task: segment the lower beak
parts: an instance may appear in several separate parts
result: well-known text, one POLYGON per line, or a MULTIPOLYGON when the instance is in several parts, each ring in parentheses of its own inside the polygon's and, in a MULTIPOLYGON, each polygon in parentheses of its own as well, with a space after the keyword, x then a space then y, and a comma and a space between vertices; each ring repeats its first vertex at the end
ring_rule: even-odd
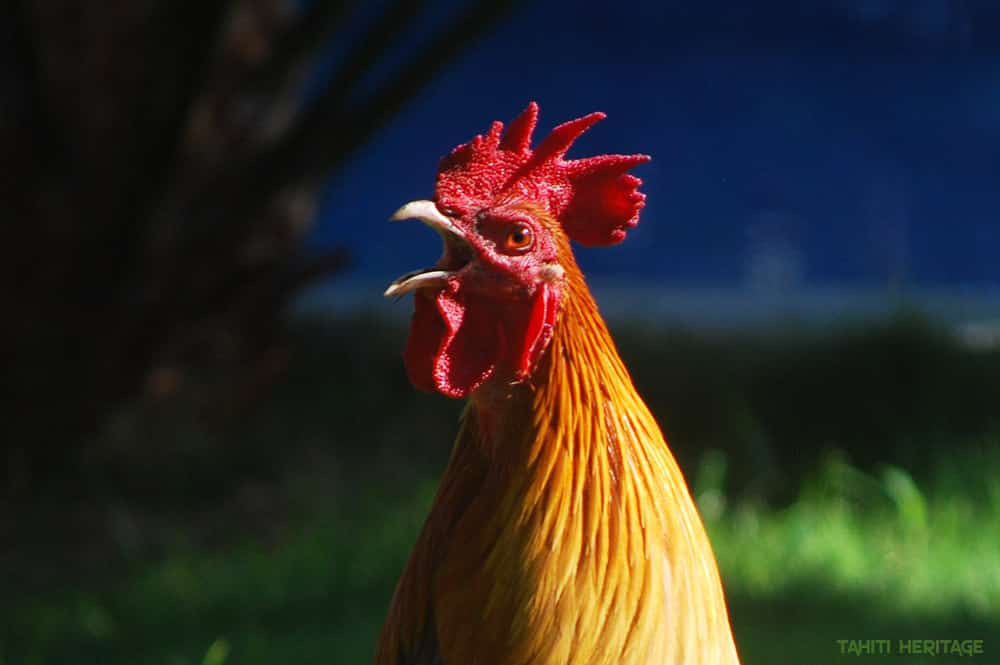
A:
POLYGON ((428 269, 422 269, 407 274, 400 277, 391 283, 384 293, 384 297, 391 297, 401 295, 428 286, 442 286, 453 273, 449 271, 428 269))
MULTIPOLYGON (((421 221, 439 233, 447 245, 455 240, 466 242, 464 232, 450 219, 441 213, 434 202, 427 200, 419 200, 408 203, 395 212, 389 219, 390 222, 414 219, 421 221)), ((384 296, 389 297, 401 295, 421 288, 444 285, 455 272, 435 267, 410 272, 393 281, 385 291, 384 296)))

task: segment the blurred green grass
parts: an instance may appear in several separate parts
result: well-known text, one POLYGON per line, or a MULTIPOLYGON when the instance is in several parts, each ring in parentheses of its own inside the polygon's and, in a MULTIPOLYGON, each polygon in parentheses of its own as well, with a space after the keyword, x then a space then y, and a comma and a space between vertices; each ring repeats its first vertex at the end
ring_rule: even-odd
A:
MULTIPOLYGON (((23 515, 16 532, 24 545, 5 561, 3 608, 0 612, 0 665, 56 663, 225 664, 368 663, 392 588, 425 515, 451 442, 460 404, 413 393, 398 364, 403 332, 372 316, 342 324, 307 322, 297 329, 299 354, 268 408, 246 415, 241 426, 221 433, 183 418, 187 404, 140 406, 124 411, 83 463, 82 489, 60 488, 23 515), (107 540, 82 564, 66 527, 83 496, 105 518, 81 540, 107 540)), ((996 662, 1000 643, 1000 549, 1000 430, 991 429, 996 395, 981 396, 1000 380, 996 354, 971 354, 922 321, 905 320, 876 329, 825 334, 798 332, 781 339, 698 337, 674 331, 616 330, 639 386, 671 437, 705 517, 727 588, 738 646, 745 664, 844 663, 858 657, 841 654, 838 639, 984 639, 986 653, 972 662, 996 662)), ((969 657, 891 656, 898 663, 969 661, 969 657)))
MULTIPOLYGON (((729 505, 710 480, 722 457, 712 455, 695 474, 695 491, 706 518, 730 597, 733 625, 745 664, 846 663, 836 639, 984 639, 986 654, 995 653, 1000 604, 1000 456, 983 451, 982 457, 951 458, 935 485, 920 489, 904 470, 891 466, 878 475, 867 475, 832 457, 791 504, 779 510, 745 501, 729 505)), ((389 595, 433 494, 432 480, 416 481, 403 492, 368 490, 359 510, 330 501, 308 519, 289 527, 276 544, 245 543, 212 552, 176 550, 158 562, 133 565, 112 585, 89 585, 36 597, 19 597, 5 612, 4 663, 124 663, 176 665, 206 663, 368 663, 389 595)), ((966 658, 935 656, 905 662, 957 662, 966 658)))

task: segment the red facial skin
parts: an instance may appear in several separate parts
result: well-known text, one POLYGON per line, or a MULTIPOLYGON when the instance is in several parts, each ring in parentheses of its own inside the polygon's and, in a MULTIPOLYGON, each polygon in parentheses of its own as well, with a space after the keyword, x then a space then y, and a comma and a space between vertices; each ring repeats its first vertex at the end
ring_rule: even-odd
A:
POLYGON ((486 382, 515 382, 527 379, 551 338, 561 298, 563 273, 557 250, 567 238, 589 246, 618 244, 637 223, 645 198, 638 190, 641 181, 626 171, 650 159, 645 155, 605 155, 576 160, 563 159, 575 139, 605 116, 597 112, 559 125, 532 151, 531 140, 539 109, 533 102, 504 132, 502 123, 494 122, 489 132, 455 148, 441 161, 434 198, 439 211, 449 218, 465 239, 445 233, 445 253, 436 268, 453 272, 444 285, 422 287, 415 293, 415 312, 404 358, 411 381, 419 388, 457 398, 466 397, 486 382), (531 233, 530 245, 508 244, 508 234, 521 228, 531 233))
POLYGON ((411 381, 419 388, 457 398, 465 397, 489 380, 506 383, 524 380, 530 373, 551 337, 562 289, 562 271, 558 263, 556 240, 551 232, 527 206, 508 203, 455 219, 456 225, 464 229, 467 242, 452 238, 446 239, 445 254, 436 267, 455 271, 443 288, 425 288, 417 291, 408 347, 404 357, 411 381))

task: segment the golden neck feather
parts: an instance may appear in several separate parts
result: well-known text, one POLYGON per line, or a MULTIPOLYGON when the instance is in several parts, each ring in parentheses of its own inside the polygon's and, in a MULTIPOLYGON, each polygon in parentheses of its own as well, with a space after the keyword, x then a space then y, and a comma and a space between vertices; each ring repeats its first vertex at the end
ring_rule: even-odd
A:
POLYGON ((579 270, 571 257, 563 263, 566 273, 561 309, 554 336, 531 381, 478 395, 467 410, 449 473, 476 470, 474 484, 450 499, 469 503, 457 508, 450 536, 466 546, 454 550, 439 574, 437 620, 462 623, 472 613, 480 613, 485 632, 444 632, 442 651, 461 662, 495 662, 480 655, 492 648, 503 654, 502 663, 667 663, 708 665, 737 663, 721 587, 710 545, 682 476, 653 417, 639 396, 579 270))
POLYGON ((494 383, 478 389, 467 407, 453 453, 427 521, 397 589, 376 658, 377 665, 397 665, 401 653, 406 662, 482 665, 738 665, 712 549, 681 473, 653 417, 637 393, 557 222, 535 210, 560 241, 560 265, 564 270, 559 314, 552 339, 529 380, 514 385, 494 383))

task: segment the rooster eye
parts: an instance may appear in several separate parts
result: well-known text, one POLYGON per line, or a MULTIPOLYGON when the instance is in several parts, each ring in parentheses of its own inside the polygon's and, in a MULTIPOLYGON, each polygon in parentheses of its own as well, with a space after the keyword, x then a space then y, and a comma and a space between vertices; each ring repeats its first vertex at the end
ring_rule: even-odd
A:
POLYGON ((504 249, 508 251, 522 252, 530 248, 533 242, 533 235, 531 229, 524 225, 519 224, 510 229, 507 233, 504 240, 504 249))

